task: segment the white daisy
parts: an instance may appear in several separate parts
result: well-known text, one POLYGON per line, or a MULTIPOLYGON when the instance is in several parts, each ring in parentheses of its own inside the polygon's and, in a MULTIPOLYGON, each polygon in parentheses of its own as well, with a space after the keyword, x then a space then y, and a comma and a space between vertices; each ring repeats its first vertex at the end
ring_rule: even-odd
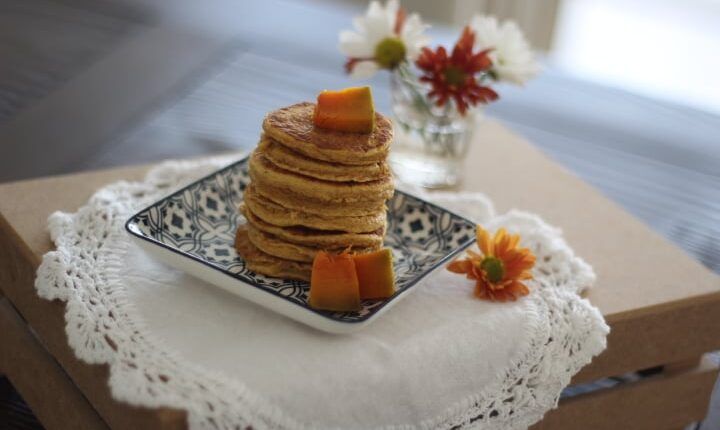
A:
POLYGON ((393 69, 404 61, 413 61, 428 42, 428 38, 423 33, 429 27, 423 24, 418 14, 414 13, 406 17, 404 10, 400 8, 399 0, 389 0, 383 5, 376 1, 371 1, 365 15, 354 18, 353 22, 354 30, 343 30, 339 36, 339 47, 341 52, 348 57, 347 70, 353 78, 368 78, 380 69, 393 69))
POLYGON ((524 35, 516 23, 510 20, 499 23, 495 17, 478 15, 471 20, 470 26, 476 34, 475 39, 476 47, 481 50, 491 48, 493 49, 489 54, 494 64, 489 74, 496 80, 509 82, 520 86, 539 72, 539 66, 524 35))

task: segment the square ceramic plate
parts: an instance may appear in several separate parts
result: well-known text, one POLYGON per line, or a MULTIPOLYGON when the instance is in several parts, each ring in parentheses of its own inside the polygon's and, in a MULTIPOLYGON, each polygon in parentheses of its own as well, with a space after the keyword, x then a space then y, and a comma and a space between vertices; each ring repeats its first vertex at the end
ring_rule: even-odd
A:
POLYGON ((247 157, 207 176, 138 212, 127 221, 126 228, 136 242, 150 254, 170 265, 281 314, 324 331, 339 333, 347 333, 363 327, 378 317, 410 292, 421 279, 442 265, 473 242, 475 224, 464 218, 409 194, 397 190, 388 204, 388 226, 385 245, 393 250, 397 292, 388 299, 363 301, 361 310, 354 312, 325 312, 310 308, 307 302, 309 283, 268 277, 249 271, 234 249, 234 236, 237 226, 247 221, 236 210, 243 198, 243 192, 249 181, 247 157))

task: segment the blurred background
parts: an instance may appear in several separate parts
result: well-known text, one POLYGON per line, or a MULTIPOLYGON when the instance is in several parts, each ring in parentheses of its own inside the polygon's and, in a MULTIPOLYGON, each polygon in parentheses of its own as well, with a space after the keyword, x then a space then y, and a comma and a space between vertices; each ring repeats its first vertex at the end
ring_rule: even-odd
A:
MULTIPOLYGON (((262 118, 268 110, 304 99, 313 99, 320 90, 353 85, 343 72, 344 59, 337 49, 337 32, 350 27, 352 17, 364 12, 366 1, 287 0, 241 1, 219 0, 0 0, 0 182, 83 170, 248 149, 256 144, 262 118)), ((544 71, 524 88, 500 87, 501 100, 487 108, 487 116, 502 122, 713 270, 720 273, 720 0, 448 0, 403 0, 402 5, 434 25, 430 32, 434 43, 451 44, 460 28, 473 13, 486 13, 517 21, 541 55, 544 71)), ((371 81, 379 110, 389 111, 388 76, 381 73, 371 81)), ((38 424, 16 402, 0 409, 0 423, 6 416, 27 417, 28 429, 38 424)), ((0 381, 0 398, 13 399, 13 391, 7 382, 0 381)))

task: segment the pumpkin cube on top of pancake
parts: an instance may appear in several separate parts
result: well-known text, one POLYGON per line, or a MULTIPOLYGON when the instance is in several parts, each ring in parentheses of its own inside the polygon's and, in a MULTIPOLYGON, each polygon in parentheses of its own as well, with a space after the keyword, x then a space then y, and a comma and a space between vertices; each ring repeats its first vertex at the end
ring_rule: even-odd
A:
POLYGON ((302 102, 290 106, 278 109, 267 114, 262 124, 263 136, 315 162, 355 166, 371 166, 386 161, 389 149, 393 136, 392 125, 389 119, 377 112, 374 112, 374 126, 371 132, 365 133, 340 131, 316 126, 314 120, 314 115, 316 104, 311 102, 302 102))
POLYGON ((374 127, 374 106, 370 86, 352 87, 337 91, 326 90, 320 93, 317 98, 317 103, 314 113, 314 124, 318 127, 338 131, 362 133, 371 133, 374 127))
POLYGON ((374 252, 382 248, 387 225, 386 202, 394 194, 394 185, 387 161, 388 151, 393 138, 391 123, 386 117, 374 110, 369 88, 353 88, 336 92, 323 92, 318 98, 318 103, 302 102, 267 113, 262 125, 263 132, 258 145, 249 158, 250 182, 246 188, 240 210, 247 221, 237 231, 236 247, 249 269, 268 276, 309 281, 314 258, 320 251, 335 254, 347 252, 354 254, 374 252))

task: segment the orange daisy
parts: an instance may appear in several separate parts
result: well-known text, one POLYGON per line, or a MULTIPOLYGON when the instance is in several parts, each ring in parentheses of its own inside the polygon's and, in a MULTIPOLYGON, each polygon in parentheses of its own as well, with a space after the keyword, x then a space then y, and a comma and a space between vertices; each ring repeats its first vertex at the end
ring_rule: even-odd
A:
POLYGON ((527 248, 518 247, 520 236, 510 234, 503 228, 499 229, 492 239, 488 232, 478 225, 476 231, 478 245, 482 254, 467 250, 468 258, 452 261, 447 267, 450 272, 466 274, 468 279, 476 280, 475 296, 481 299, 493 301, 514 301, 519 297, 529 294, 529 289, 522 281, 532 279, 531 270, 535 263, 535 255, 527 248))

